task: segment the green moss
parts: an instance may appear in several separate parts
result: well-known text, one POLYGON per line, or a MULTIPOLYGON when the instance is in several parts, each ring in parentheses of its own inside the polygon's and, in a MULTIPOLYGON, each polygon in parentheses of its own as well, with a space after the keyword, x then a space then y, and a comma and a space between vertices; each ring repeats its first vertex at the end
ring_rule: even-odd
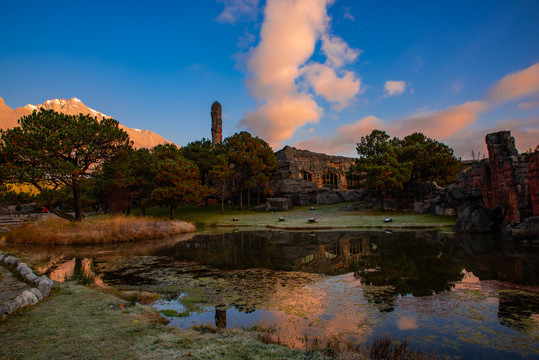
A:
POLYGON ((179 313, 175 310, 169 309, 163 309, 165 310, 160 310, 161 313, 166 316, 173 317, 177 316, 178 314, 179 313))

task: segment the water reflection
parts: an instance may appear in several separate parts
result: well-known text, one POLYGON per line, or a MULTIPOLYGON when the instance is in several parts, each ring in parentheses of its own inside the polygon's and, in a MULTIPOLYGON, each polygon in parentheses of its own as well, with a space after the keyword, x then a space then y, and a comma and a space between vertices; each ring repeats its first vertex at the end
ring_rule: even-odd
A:
POLYGON ((170 317, 173 325, 184 327, 205 322, 221 328, 258 326, 274 327, 273 336, 281 342, 296 347, 306 347, 308 341, 320 341, 336 337, 344 341, 363 342, 384 334, 407 340, 419 350, 454 355, 466 353, 476 357, 505 354, 516 358, 539 353, 539 251, 537 247, 505 243, 493 237, 467 236, 438 232, 366 232, 338 231, 309 233, 303 232, 257 231, 180 237, 157 242, 106 246, 49 248, 28 247, 23 250, 34 256, 39 271, 46 272, 56 280, 75 279, 81 283, 94 282, 127 290, 145 290, 164 294, 164 299, 154 305, 158 309, 174 309, 183 316, 170 317), (194 306, 188 304, 189 296, 192 303, 197 297, 205 300, 194 306))

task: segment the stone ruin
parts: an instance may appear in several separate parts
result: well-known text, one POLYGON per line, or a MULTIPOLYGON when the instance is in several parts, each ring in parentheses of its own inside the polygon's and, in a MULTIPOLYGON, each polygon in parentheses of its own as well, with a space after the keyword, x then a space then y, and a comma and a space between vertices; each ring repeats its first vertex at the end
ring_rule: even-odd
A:
POLYGON ((356 189, 359 184, 357 180, 349 178, 346 174, 355 159, 341 156, 335 156, 298 149, 287 146, 275 153, 278 163, 278 168, 272 179, 272 188, 276 196, 289 199, 293 205, 306 206, 309 202, 324 205, 348 201, 358 201, 362 199, 364 192, 356 189))

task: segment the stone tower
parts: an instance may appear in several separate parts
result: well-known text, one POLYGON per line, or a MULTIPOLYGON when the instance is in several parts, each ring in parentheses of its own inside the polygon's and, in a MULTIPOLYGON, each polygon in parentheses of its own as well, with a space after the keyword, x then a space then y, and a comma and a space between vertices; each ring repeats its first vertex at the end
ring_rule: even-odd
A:
POLYGON ((222 108, 221 104, 217 101, 212 104, 211 108, 212 128, 211 127, 212 137, 212 144, 217 144, 222 142, 222 108))

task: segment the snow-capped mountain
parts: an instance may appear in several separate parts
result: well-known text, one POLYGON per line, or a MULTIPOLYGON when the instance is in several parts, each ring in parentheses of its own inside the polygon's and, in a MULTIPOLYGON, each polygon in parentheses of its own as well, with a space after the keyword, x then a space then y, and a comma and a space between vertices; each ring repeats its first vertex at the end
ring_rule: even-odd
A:
MULTIPOLYGON (((17 120, 23 116, 31 114, 34 110, 45 109, 63 113, 69 115, 87 114, 97 118, 99 120, 109 116, 88 107, 77 98, 73 98, 69 100, 63 99, 46 100, 43 104, 35 105, 29 104, 23 107, 12 109, 5 104, 4 100, 0 96, 0 129, 6 129, 18 126, 17 120)), ((144 130, 129 128, 120 123, 120 128, 127 132, 134 144, 134 148, 150 148, 160 144, 170 143, 172 142, 149 130, 144 130)))

